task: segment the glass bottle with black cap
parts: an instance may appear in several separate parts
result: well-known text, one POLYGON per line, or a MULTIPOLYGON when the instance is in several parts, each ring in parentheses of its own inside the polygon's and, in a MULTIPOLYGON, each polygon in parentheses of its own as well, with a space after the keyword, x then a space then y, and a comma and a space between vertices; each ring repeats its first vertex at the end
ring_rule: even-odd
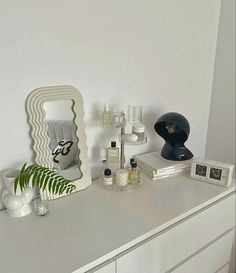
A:
POLYGON ((120 165, 119 158, 119 149, 120 148, 116 147, 116 141, 111 141, 111 147, 108 148, 107 151, 108 167, 113 171, 114 171, 119 168, 119 163, 120 165))

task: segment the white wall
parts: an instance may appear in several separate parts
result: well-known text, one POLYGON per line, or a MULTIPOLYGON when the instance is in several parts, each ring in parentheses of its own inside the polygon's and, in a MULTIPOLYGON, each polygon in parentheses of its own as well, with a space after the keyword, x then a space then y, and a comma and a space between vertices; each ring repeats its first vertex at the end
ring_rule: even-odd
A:
MULTIPOLYGON (((206 150, 206 157, 215 160, 232 163, 235 165, 235 0, 222 0, 218 36, 216 55, 212 93, 209 121, 206 150)), ((234 241, 231 263, 230 264, 230 269, 229 273, 235 273, 235 239, 234 241)))
POLYGON ((187 145, 196 156, 204 156, 205 149, 217 33, 220 5, 220 0, 124 0, 114 1, 108 0, 88 1, 71 0, 67 1, 57 0, 46 1, 42 0, 1 0, 0 5, 0 105, 1 143, 0 170, 16 166, 32 159, 31 142, 24 106, 25 100, 30 91, 38 87, 51 85, 70 84, 78 88, 84 97, 87 141, 94 176, 98 175, 98 147, 109 145, 111 139, 116 138, 118 131, 99 128, 94 121, 98 120, 105 101, 110 102, 113 107, 117 105, 125 110, 129 103, 142 103, 144 112, 144 121, 146 125, 149 139, 147 144, 136 148, 126 147, 126 156, 156 149, 162 146, 163 142, 154 132, 153 125, 159 116, 170 111, 177 111, 186 116, 191 125, 191 134, 187 145))
POLYGON ((216 160, 227 162, 235 164, 235 0, 223 0, 222 3, 220 20, 218 38, 216 56, 212 94, 208 131, 206 151, 206 157, 216 160))
POLYGON ((48 120, 65 120, 72 121, 74 117, 74 113, 72 111, 72 100, 59 100, 61 101, 56 101, 44 103, 43 107, 45 112, 45 119, 48 120))

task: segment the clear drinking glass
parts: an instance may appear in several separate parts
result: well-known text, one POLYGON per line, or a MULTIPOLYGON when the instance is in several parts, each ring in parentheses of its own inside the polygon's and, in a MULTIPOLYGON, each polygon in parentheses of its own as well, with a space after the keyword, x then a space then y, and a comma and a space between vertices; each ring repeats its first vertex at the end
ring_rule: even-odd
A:
POLYGON ((142 105, 135 105, 132 104, 128 105, 128 123, 133 124, 143 123, 142 122, 142 105))
POLYGON ((38 216, 42 216, 47 214, 49 210, 49 204, 48 200, 42 200, 40 196, 35 198, 34 203, 35 211, 38 216))

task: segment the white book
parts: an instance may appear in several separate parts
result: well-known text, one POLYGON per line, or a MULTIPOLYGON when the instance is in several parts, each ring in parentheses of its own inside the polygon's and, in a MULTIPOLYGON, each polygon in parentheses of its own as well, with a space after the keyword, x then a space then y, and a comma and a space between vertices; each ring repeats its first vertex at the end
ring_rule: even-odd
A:
POLYGON ((158 175, 162 175, 168 173, 183 172, 187 170, 190 170, 190 166, 179 167, 178 169, 178 167, 163 169, 165 168, 158 170, 154 170, 150 168, 150 167, 146 165, 142 162, 139 162, 137 159, 138 166, 145 170, 154 176, 158 175))
POLYGON ((159 180, 159 179, 172 177, 177 175, 190 172, 190 168, 186 169, 186 170, 173 173, 168 173, 160 175, 154 175, 141 167, 139 167, 140 171, 142 172, 153 180, 159 180))
POLYGON ((139 167, 140 167, 153 174, 153 176, 160 174, 171 173, 182 171, 184 172, 191 167, 192 159, 183 161, 176 161, 168 160, 164 158, 160 155, 160 151, 156 151, 158 152, 152 152, 139 155, 135 156, 135 159, 139 167))

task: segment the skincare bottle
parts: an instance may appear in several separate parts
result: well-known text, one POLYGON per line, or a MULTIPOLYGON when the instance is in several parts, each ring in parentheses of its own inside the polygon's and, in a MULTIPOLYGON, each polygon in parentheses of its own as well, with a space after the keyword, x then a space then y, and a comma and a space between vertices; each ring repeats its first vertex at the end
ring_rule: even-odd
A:
POLYGON ((109 186, 113 184, 113 176, 111 170, 108 168, 104 170, 103 179, 103 184, 107 186, 109 186))
POLYGON ((108 148, 107 151, 108 167, 113 171, 117 170, 119 167, 119 149, 120 148, 116 147, 116 141, 112 141, 111 143, 111 147, 108 148))
POLYGON ((131 184, 135 184, 139 182, 140 182, 140 173, 137 169, 137 162, 133 161, 131 163, 131 169, 129 171, 128 175, 129 183, 131 184))
POLYGON ((109 110, 109 107, 107 102, 106 102, 104 107, 104 111, 102 113, 102 125, 105 126, 111 126, 113 122, 112 117, 113 116, 112 111, 109 110))

